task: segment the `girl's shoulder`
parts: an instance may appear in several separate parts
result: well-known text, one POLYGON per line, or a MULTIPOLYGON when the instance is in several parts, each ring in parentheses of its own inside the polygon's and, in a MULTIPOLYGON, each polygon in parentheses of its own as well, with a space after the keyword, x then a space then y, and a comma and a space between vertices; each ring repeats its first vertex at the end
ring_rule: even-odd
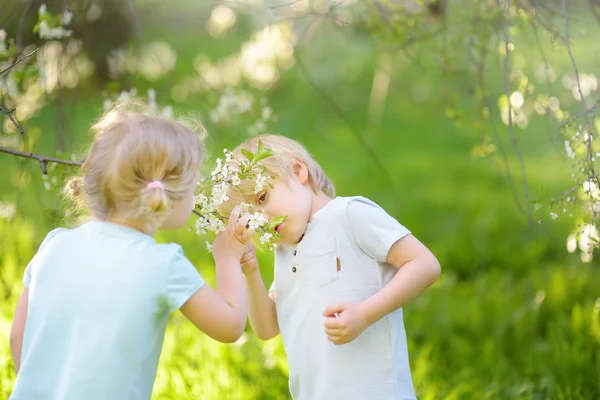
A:
POLYGON ((58 227, 50 231, 46 236, 42 242, 40 246, 40 249, 44 248, 49 243, 56 237, 62 233, 67 232, 70 230, 62 227, 58 227))

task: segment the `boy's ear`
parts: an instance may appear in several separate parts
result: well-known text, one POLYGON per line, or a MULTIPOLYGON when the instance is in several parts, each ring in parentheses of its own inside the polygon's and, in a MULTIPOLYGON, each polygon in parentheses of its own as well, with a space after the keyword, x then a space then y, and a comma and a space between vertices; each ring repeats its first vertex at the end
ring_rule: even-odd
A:
POLYGON ((301 184, 304 184, 308 182, 309 178, 308 169, 304 162, 301 161, 297 159, 294 165, 294 176, 298 179, 301 184))

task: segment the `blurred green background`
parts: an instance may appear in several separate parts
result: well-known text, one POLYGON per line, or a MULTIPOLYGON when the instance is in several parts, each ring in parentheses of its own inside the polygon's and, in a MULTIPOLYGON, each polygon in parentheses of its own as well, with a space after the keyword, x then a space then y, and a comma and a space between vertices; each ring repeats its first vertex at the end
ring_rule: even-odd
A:
MULTIPOLYGON (((142 97, 155 94, 158 108, 171 107, 176 116, 203 123, 207 133, 207 170, 224 147, 231 148, 250 134, 267 131, 290 136, 304 143, 335 183, 339 196, 365 195, 384 207, 438 255, 444 272, 438 282, 404 309, 413 378, 419 399, 600 399, 600 272, 597 261, 582 262, 580 251, 567 252, 567 238, 583 220, 578 209, 544 208, 532 211, 533 225, 528 222, 520 161, 524 163, 529 199, 546 202, 573 186, 571 163, 554 131, 562 120, 583 110, 573 93, 573 66, 560 35, 564 35, 560 2, 547 1, 540 9, 512 8, 509 31, 503 31, 503 2, 446 1, 445 12, 400 1, 364 2, 376 8, 356 11, 352 2, 347 10, 327 2, 222 1, 48 1, 48 10, 59 13, 65 3, 73 13, 73 39, 43 43, 30 32, 36 21, 40 1, 6 0, 1 7, 0 21, 12 38, 23 20, 23 43, 45 47, 38 55, 46 76, 44 91, 19 98, 16 114, 27 133, 25 145, 4 117, 0 145, 68 159, 82 159, 90 142, 89 125, 103 113, 103 103, 135 88, 142 97), (503 42, 509 34, 511 53, 510 93, 519 92, 524 101, 509 96, 516 111, 512 130, 500 117, 507 104, 503 42), (522 155, 521 160, 512 146, 511 131, 522 155), (553 73, 539 73, 547 62, 553 73)), ((249 329, 236 345, 219 344, 199 332, 179 314, 174 314, 167 332, 153 399, 288 399, 287 365, 280 338, 262 343, 249 329)), ((63 181, 78 169, 49 166, 49 176, 43 177, 38 162, 0 153, 0 384, 0 398, 7 398, 15 379, 8 338, 23 271, 49 229, 76 223, 60 193, 63 181)), ((586 1, 569 1, 569 22, 574 54, 590 105, 596 100, 596 75, 600 51, 598 22, 586 1)), ((213 262, 203 239, 186 229, 157 235, 159 242, 178 241, 206 279, 214 284, 213 262)), ((272 256, 265 250, 260 252, 261 270, 267 285, 272 281, 272 256)))

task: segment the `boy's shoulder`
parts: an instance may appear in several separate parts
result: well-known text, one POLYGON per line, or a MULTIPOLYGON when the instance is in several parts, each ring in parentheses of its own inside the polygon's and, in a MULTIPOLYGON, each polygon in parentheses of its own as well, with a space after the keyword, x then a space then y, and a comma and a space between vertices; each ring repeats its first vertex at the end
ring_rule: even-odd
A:
POLYGON ((356 213, 360 213, 364 211, 374 210, 381 211, 385 210, 375 202, 363 196, 347 196, 349 197, 339 196, 333 199, 328 207, 327 212, 331 217, 346 219, 356 213))

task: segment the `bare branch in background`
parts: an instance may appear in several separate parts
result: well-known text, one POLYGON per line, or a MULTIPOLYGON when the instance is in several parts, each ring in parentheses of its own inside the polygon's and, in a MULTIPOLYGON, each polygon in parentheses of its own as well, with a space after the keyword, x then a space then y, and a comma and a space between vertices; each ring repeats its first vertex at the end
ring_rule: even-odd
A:
MULTIPOLYGON (((532 26, 533 33, 543 61, 545 70, 544 74, 548 89, 548 93, 553 96, 554 90, 552 80, 549 76, 549 72, 551 71, 551 68, 544 50, 543 47, 538 30, 534 23, 532 26)), ((548 117, 545 120, 548 131, 551 130, 550 126, 551 122, 548 117)), ((558 139, 558 128, 556 134, 556 139, 558 139)), ((553 141, 554 145, 556 146, 556 142, 553 141)), ((558 151, 557 147, 554 148, 558 151)))
MULTIPOLYGON (((567 15, 566 0, 562 0, 562 11, 564 23, 564 33, 567 38, 567 42, 566 43, 569 56, 574 69, 577 87, 580 97, 580 101, 584 111, 582 112, 589 130, 589 138, 585 140, 588 162, 590 166, 590 170, 587 173, 589 180, 597 184, 598 182, 598 177, 594 168, 594 155, 592 145, 592 138, 596 136, 594 124, 595 116, 594 110, 597 104, 594 104, 592 107, 588 108, 582 91, 578 68, 575 59, 573 55, 569 38, 569 27, 567 15)), ((595 206, 590 207, 592 212, 594 223, 595 223, 598 213, 595 206)), ((593 204, 595 201, 591 191, 587 192, 593 204)))
POLYGON ((23 61, 31 57, 37 53, 39 49, 40 48, 37 48, 25 56, 19 58, 12 64, 4 69, 5 70, 0 71, 0 75, 1 75, 8 72, 9 71, 17 65, 23 61))
POLYGON ((22 137, 26 134, 18 122, 13 116, 12 113, 15 110, 8 110, 0 104, 0 111, 2 111, 9 119, 13 124, 17 130, 18 130, 22 137))
POLYGON ((268 7, 271 9, 275 9, 288 6, 291 6, 303 0, 294 0, 289 2, 275 5, 269 5, 268 7))
POLYGON ((299 68, 305 78, 312 88, 318 93, 321 98, 325 100, 339 117, 346 123, 359 145, 373 161, 387 182, 392 193, 396 208, 399 213, 400 209, 400 198, 391 175, 373 148, 368 144, 358 128, 357 129, 337 103, 320 88, 314 81, 310 75, 296 48, 294 52, 295 58, 299 68))
POLYGON ((37 160, 40 164, 43 173, 46 174, 46 167, 48 163, 53 163, 72 166, 79 166, 83 165, 83 161, 74 161, 40 155, 28 152, 24 152, 1 146, 0 147, 0 153, 4 153, 13 155, 19 157, 37 160))
POLYGON ((505 61, 504 66, 505 70, 504 83, 504 89, 508 104, 508 123, 509 133, 514 152, 518 159, 521 171, 523 191, 526 203, 526 212, 530 225, 533 226, 533 219, 531 209, 524 161, 517 142, 514 131, 514 122, 512 116, 513 111, 510 96, 510 77, 511 73, 510 54, 509 46, 510 42, 510 35, 509 30, 511 22, 510 15, 510 10, 511 0, 506 0, 506 9, 504 29, 505 61))
MULTIPOLYGON (((582 105, 584 111, 583 113, 587 124, 591 132, 595 131, 594 130, 594 125, 593 125, 595 117, 594 110, 595 106, 588 109, 586 105, 585 98, 582 91, 578 68, 573 55, 569 38, 569 29, 567 17, 566 0, 562 0, 562 5, 564 24, 564 28, 567 39, 566 43, 569 56, 574 69, 577 86, 580 97, 580 101, 582 105), (588 114, 591 114, 592 119, 589 118, 588 114)), ((588 145, 588 155, 591 159, 592 156, 591 149, 591 141, 587 141, 588 145)))
POLYGON ((478 77, 478 84, 481 91, 482 101, 482 106, 488 110, 489 114, 489 121, 499 150, 504 164, 507 180, 512 193, 514 201, 520 211, 527 215, 527 211, 523 206, 519 197, 510 169, 510 165, 506 151, 499 131, 494 121, 493 109, 486 92, 484 80, 485 74, 485 66, 488 54, 488 45, 486 42, 481 49, 481 57, 478 63, 477 75, 478 77))
POLYGON ((589 113, 596 109, 600 104, 600 100, 597 100, 591 107, 578 114, 574 115, 566 121, 563 122, 557 126, 556 131, 556 138, 558 138, 560 129, 561 129, 570 123, 580 118, 585 116, 589 113))
POLYGON ((25 23, 26 18, 25 18, 34 1, 35 0, 29 0, 26 5, 24 10, 19 21, 19 23, 16 38, 17 48, 18 50, 17 57, 19 57, 23 50, 23 31, 25 23))

